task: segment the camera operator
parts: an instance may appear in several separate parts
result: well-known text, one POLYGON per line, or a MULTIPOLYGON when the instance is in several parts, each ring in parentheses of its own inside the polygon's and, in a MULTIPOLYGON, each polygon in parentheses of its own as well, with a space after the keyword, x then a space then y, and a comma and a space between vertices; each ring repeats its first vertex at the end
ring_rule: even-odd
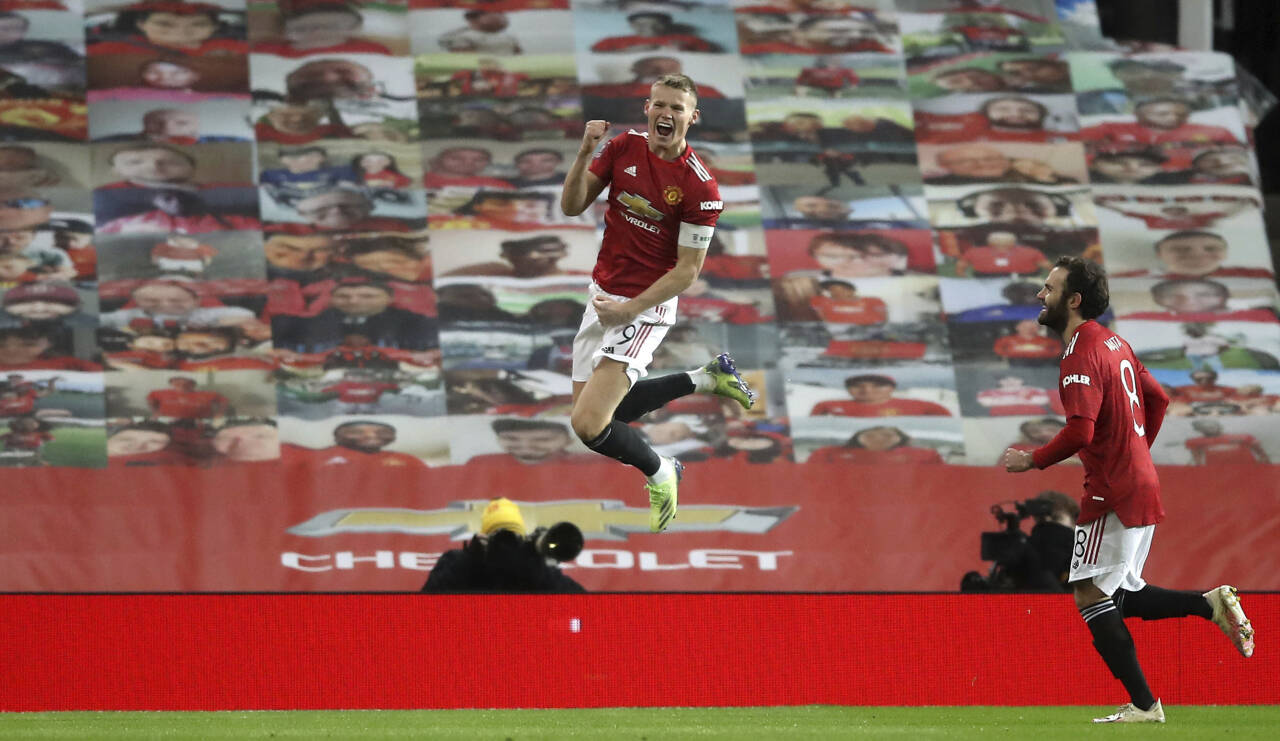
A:
POLYGON ((559 523, 548 530, 540 528, 530 537, 526 537, 526 527, 518 506, 507 498, 495 498, 489 502, 482 515, 481 531, 463 547, 444 552, 430 573, 422 591, 437 593, 487 592, 492 593, 519 592, 585 592, 584 588, 548 560, 572 560, 580 550, 582 543, 581 532, 570 523, 559 523))
POLYGON ((1035 516, 1035 522, 1028 537, 1022 559, 1009 566, 1008 572, 1017 589, 1028 591, 1045 591, 1064 592, 1069 591, 1066 579, 1074 538, 1074 527, 1080 509, 1077 500, 1063 493, 1054 491, 1047 491, 1040 494, 1031 501, 1039 500, 1048 504, 1048 512, 1039 511, 1035 516))
POLYGON ((1079 504, 1071 497, 1058 491, 1046 491, 1024 502, 1015 503, 1015 512, 1005 512, 998 504, 992 508, 997 519, 1008 528, 1004 532, 983 534, 983 559, 996 561, 990 574, 985 578, 976 572, 968 572, 962 581, 961 591, 1036 592, 1068 592, 1067 573, 1074 541, 1074 526, 1079 513, 1079 504), (1021 531, 1020 521, 1030 516, 1035 522, 1028 536, 1021 531))

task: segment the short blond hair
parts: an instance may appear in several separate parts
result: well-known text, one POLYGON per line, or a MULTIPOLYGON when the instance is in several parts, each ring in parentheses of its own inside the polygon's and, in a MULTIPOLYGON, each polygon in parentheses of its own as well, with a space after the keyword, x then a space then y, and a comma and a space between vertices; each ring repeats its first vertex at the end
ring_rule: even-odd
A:
POLYGON ((690 93, 696 100, 698 96, 697 88, 693 80, 686 75, 678 73, 673 73, 660 76, 653 84, 667 87, 690 93))

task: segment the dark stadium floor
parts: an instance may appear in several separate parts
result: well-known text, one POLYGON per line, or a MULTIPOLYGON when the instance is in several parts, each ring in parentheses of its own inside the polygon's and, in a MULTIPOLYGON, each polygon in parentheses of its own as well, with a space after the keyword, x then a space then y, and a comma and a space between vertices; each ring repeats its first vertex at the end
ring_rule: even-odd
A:
POLYGON ((1279 706, 1167 706, 1168 723, 1162 726, 1095 726, 1089 719, 1113 709, 1098 707, 931 707, 927 708, 806 706, 758 708, 625 708, 576 710, 323 711, 234 712, 0 713, 0 739, 133 739, 137 738, 196 739, 403 739, 592 739, 725 739, 920 739, 935 738, 953 740, 1003 738, 1048 741, 1088 738, 1159 738, 1163 741, 1217 739, 1274 739, 1280 724, 1279 706))

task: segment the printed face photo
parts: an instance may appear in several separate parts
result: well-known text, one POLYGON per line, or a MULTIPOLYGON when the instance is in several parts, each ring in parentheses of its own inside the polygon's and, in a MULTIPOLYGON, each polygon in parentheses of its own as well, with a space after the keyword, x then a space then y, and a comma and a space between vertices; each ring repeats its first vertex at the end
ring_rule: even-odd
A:
POLYGON ((501 58, 519 55, 542 55, 561 54, 573 48, 573 18, 566 9, 500 10, 452 8, 433 8, 410 11, 410 34, 412 52, 416 55, 447 53, 488 55, 501 58))
POLYGON ((152 53, 102 56, 90 58, 87 68, 88 96, 91 103, 106 100, 160 102, 196 102, 226 97, 246 97, 249 89, 249 70, 246 56, 239 55, 175 56, 152 53))
POLYGON ((1272 324, 1244 321, 1189 322, 1181 323, 1163 321, 1118 319, 1113 328, 1134 339, 1130 344, 1146 367, 1185 371, 1268 368, 1280 359, 1280 335, 1272 324))
POLYGON ((319 7, 300 7, 290 10, 279 8, 256 15, 249 25, 249 35, 253 52, 295 58, 307 55, 334 53, 361 53, 405 56, 409 54, 409 44, 405 29, 409 23, 404 6, 333 6, 323 4, 319 7))
POLYGON ((347 129, 363 138, 376 138, 362 133, 367 128, 381 126, 393 136, 397 133, 412 138, 415 134, 415 89, 411 59, 374 54, 339 54, 293 59, 265 55, 255 56, 252 83, 255 98, 277 100, 289 106, 336 110, 347 129))
POLYGON ((1076 187, 1050 187, 1026 185, 992 186, 925 186, 932 223, 941 228, 998 224, 1021 225, 1029 227, 1096 227, 1097 219, 1095 208, 1088 189, 1076 187))
POLYGON ((850 372, 846 369, 795 369, 786 380, 787 408, 792 416, 879 417, 959 417, 956 390, 956 380, 950 367, 904 364, 867 372, 850 372))
POLYGON ((248 101, 218 101, 181 103, 158 101, 141 107, 137 102, 117 101, 97 101, 89 110, 90 139, 100 142, 153 142, 185 145, 225 142, 247 142, 253 140, 254 135, 249 125, 250 107, 248 101))
POLYGON ((1001 142, 997 143, 968 143, 949 145, 933 145, 923 144, 919 147, 920 165, 926 185, 1001 184, 1054 185, 1082 184, 1087 181, 1083 151, 1080 145, 1075 143, 1045 144, 1001 142))
POLYGON ((416 57, 414 69, 418 98, 423 99, 515 99, 553 100, 577 97, 580 91, 574 57, 567 54, 503 56, 471 53, 450 53, 420 54, 416 57))
POLYGON ((922 100, 915 104, 916 140, 927 143, 961 143, 977 141, 1048 142, 1070 138, 1078 128, 1074 97, 1067 95, 1035 95, 1016 93, 1001 93, 981 95, 955 95, 942 98, 922 100))
POLYGON ((328 418, 323 423, 290 416, 282 416, 278 421, 283 456, 321 461, 344 458, 344 462, 333 462, 335 466, 372 465, 393 468, 414 468, 449 464, 450 431, 447 425, 423 424, 421 418, 400 414, 345 414, 328 418), (358 458, 355 463, 345 462, 353 458, 353 452, 368 454, 370 458, 358 458))
POLYGON ((1066 60, 1056 55, 1038 55, 996 52, 967 55, 953 60, 939 60, 928 58, 908 61, 908 86, 912 98, 925 99, 958 94, 1001 93, 1068 94, 1073 92, 1071 70, 1066 60))
POLYGON ((127 143, 95 144, 90 147, 95 187, 103 188, 197 188, 252 184, 252 145, 237 143, 183 145, 158 142, 140 141, 127 143))
POLYGON ((751 100, 774 100, 786 96, 843 98, 858 97, 897 99, 906 97, 905 81, 900 64, 891 57, 880 57, 862 54, 820 54, 810 55, 788 54, 767 54, 744 57, 746 79, 750 82, 746 95, 751 100))
POLYGON ((577 101, 536 101, 526 100, 474 102, 446 100, 439 101, 425 100, 418 105, 424 139, 451 138, 533 142, 537 140, 553 141, 559 139, 580 140, 582 133, 582 107, 577 101))
POLYGON ((160 235, 102 235, 97 241, 100 278, 104 281, 159 277, 165 275, 196 277, 207 280, 243 278, 259 279, 265 276, 260 232, 216 232, 198 237, 180 234, 160 235))

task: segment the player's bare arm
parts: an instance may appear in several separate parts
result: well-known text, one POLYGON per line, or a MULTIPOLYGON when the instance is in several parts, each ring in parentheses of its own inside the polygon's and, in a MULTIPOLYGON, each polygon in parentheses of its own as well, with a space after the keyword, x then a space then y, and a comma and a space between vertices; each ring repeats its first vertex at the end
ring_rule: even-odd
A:
POLYGON ((603 326, 617 326, 631 323, 644 311, 660 304, 682 293, 697 279, 706 256, 705 248, 678 247, 676 265, 642 292, 630 300, 622 302, 615 301, 603 295, 597 295, 592 298, 592 303, 603 326))
POLYGON ((566 176, 562 190, 561 203, 562 212, 568 216, 577 216, 584 212, 597 198, 607 183, 589 171, 588 165, 595 151, 608 132, 610 123, 603 120, 591 120, 586 123, 580 148, 566 176))

